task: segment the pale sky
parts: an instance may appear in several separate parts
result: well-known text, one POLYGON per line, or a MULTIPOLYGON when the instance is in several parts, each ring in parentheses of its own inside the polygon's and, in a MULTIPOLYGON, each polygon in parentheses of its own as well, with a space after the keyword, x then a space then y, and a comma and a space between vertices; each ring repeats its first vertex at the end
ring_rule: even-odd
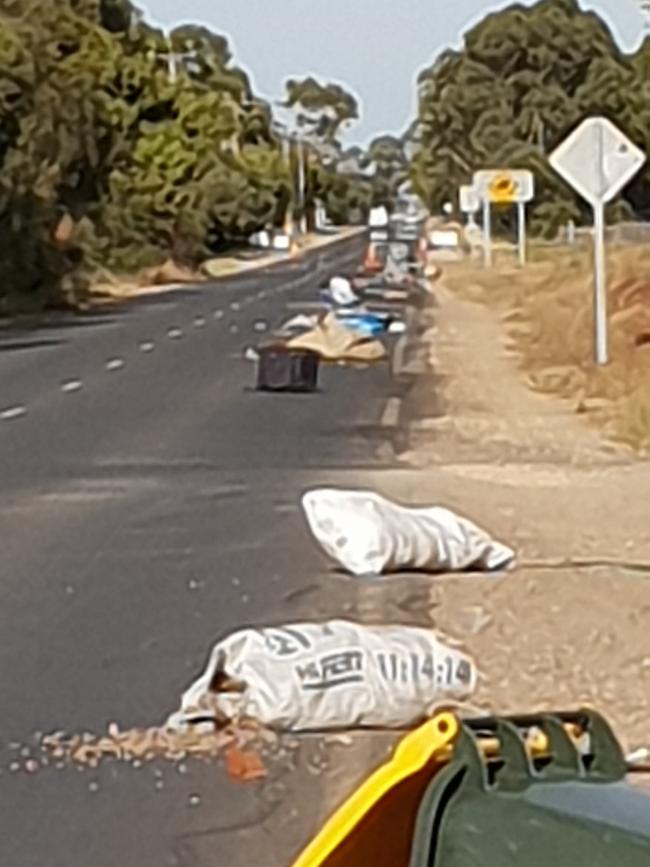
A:
MULTIPOLYGON (((281 97, 285 78, 312 74, 319 78, 344 84, 360 100, 362 117, 347 138, 352 142, 366 143, 376 134, 387 131, 402 133, 414 116, 417 73, 443 49, 459 45, 461 33, 489 12, 512 4, 481 0, 321 0, 158 0, 134 0, 153 24, 168 25, 197 21, 229 37, 236 62, 249 73, 256 93, 267 98, 281 97)), ((580 0, 584 9, 594 9, 608 22, 619 42, 626 49, 635 48, 644 34, 644 19, 640 11, 640 0, 580 0)), ((523 0, 524 5, 532 5, 533 0, 523 0)))

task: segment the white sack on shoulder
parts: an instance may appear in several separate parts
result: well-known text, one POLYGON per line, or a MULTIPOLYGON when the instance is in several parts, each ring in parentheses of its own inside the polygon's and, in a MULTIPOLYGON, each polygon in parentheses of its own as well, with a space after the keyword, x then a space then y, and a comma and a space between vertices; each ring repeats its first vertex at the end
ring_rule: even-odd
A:
POLYGON ((494 539, 467 519, 443 507, 413 508, 398 505, 371 491, 316 489, 305 494, 302 499, 303 508, 311 531, 324 550, 347 571, 357 576, 376 575, 410 569, 440 573, 461 571, 469 569, 492 571, 509 567, 514 563, 514 551, 494 539))
POLYGON ((329 291, 333 301, 338 305, 343 306, 347 306, 355 304, 359 302, 359 298, 355 293, 349 280, 343 277, 332 277, 329 283, 329 291))
POLYGON ((253 719, 268 727, 286 731, 317 731, 357 727, 401 728, 417 724, 444 700, 463 700, 475 690, 477 674, 473 661, 457 649, 445 646, 431 630, 405 626, 365 626, 341 619, 324 623, 302 623, 236 632, 214 646, 205 673, 183 695, 180 711, 168 719, 168 727, 183 730, 199 720, 253 719), (241 692, 217 692, 214 685, 225 676, 230 680, 241 683, 241 692))

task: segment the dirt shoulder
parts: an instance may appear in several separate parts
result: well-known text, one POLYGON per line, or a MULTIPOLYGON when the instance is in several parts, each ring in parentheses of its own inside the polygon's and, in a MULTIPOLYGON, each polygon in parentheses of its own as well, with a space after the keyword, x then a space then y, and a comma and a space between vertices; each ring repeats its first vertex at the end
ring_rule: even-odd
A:
MULTIPOLYGON (((650 682, 650 636, 644 620, 650 609, 650 557, 650 467, 629 448, 609 442, 568 400, 536 394, 528 385, 499 311, 451 291, 448 286, 438 286, 438 306, 425 313, 431 370, 411 392, 412 425, 409 451, 399 457, 404 468, 384 478, 383 488, 394 496, 413 503, 438 502, 467 514, 517 550, 520 566, 505 578, 466 576, 444 579, 398 579, 391 592, 403 595, 410 585, 416 616, 465 641, 485 674, 475 703, 488 711, 511 712, 593 705, 612 720, 620 737, 632 746, 650 742, 647 689, 650 682)), ((463 283, 462 266, 456 267, 452 283, 463 283)), ((468 268, 467 281, 476 280, 476 272, 468 268)))

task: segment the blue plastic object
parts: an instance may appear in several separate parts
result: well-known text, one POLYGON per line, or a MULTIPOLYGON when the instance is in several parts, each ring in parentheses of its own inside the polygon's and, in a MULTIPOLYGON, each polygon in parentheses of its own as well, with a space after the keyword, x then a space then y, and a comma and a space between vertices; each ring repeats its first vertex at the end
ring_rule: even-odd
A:
POLYGON ((388 317, 379 315, 374 313, 361 313, 336 311, 335 315, 337 319, 344 327, 367 336, 374 337, 378 336, 386 332, 390 322, 388 317))

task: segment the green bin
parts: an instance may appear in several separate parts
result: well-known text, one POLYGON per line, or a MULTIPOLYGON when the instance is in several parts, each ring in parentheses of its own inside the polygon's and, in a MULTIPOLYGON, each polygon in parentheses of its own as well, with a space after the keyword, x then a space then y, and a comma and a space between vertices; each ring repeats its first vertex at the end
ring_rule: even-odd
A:
POLYGON ((605 720, 593 711, 582 711, 577 714, 559 714, 501 719, 495 718, 462 722, 449 763, 431 780, 419 806, 409 867, 650 867, 650 790, 627 783, 627 769, 622 750, 605 720), (541 730, 549 747, 545 756, 533 758, 526 746, 525 735, 535 728, 541 730), (576 723, 585 732, 581 747, 567 734, 567 726, 576 723), (489 738, 498 743, 498 750, 488 759, 479 744, 489 738))

